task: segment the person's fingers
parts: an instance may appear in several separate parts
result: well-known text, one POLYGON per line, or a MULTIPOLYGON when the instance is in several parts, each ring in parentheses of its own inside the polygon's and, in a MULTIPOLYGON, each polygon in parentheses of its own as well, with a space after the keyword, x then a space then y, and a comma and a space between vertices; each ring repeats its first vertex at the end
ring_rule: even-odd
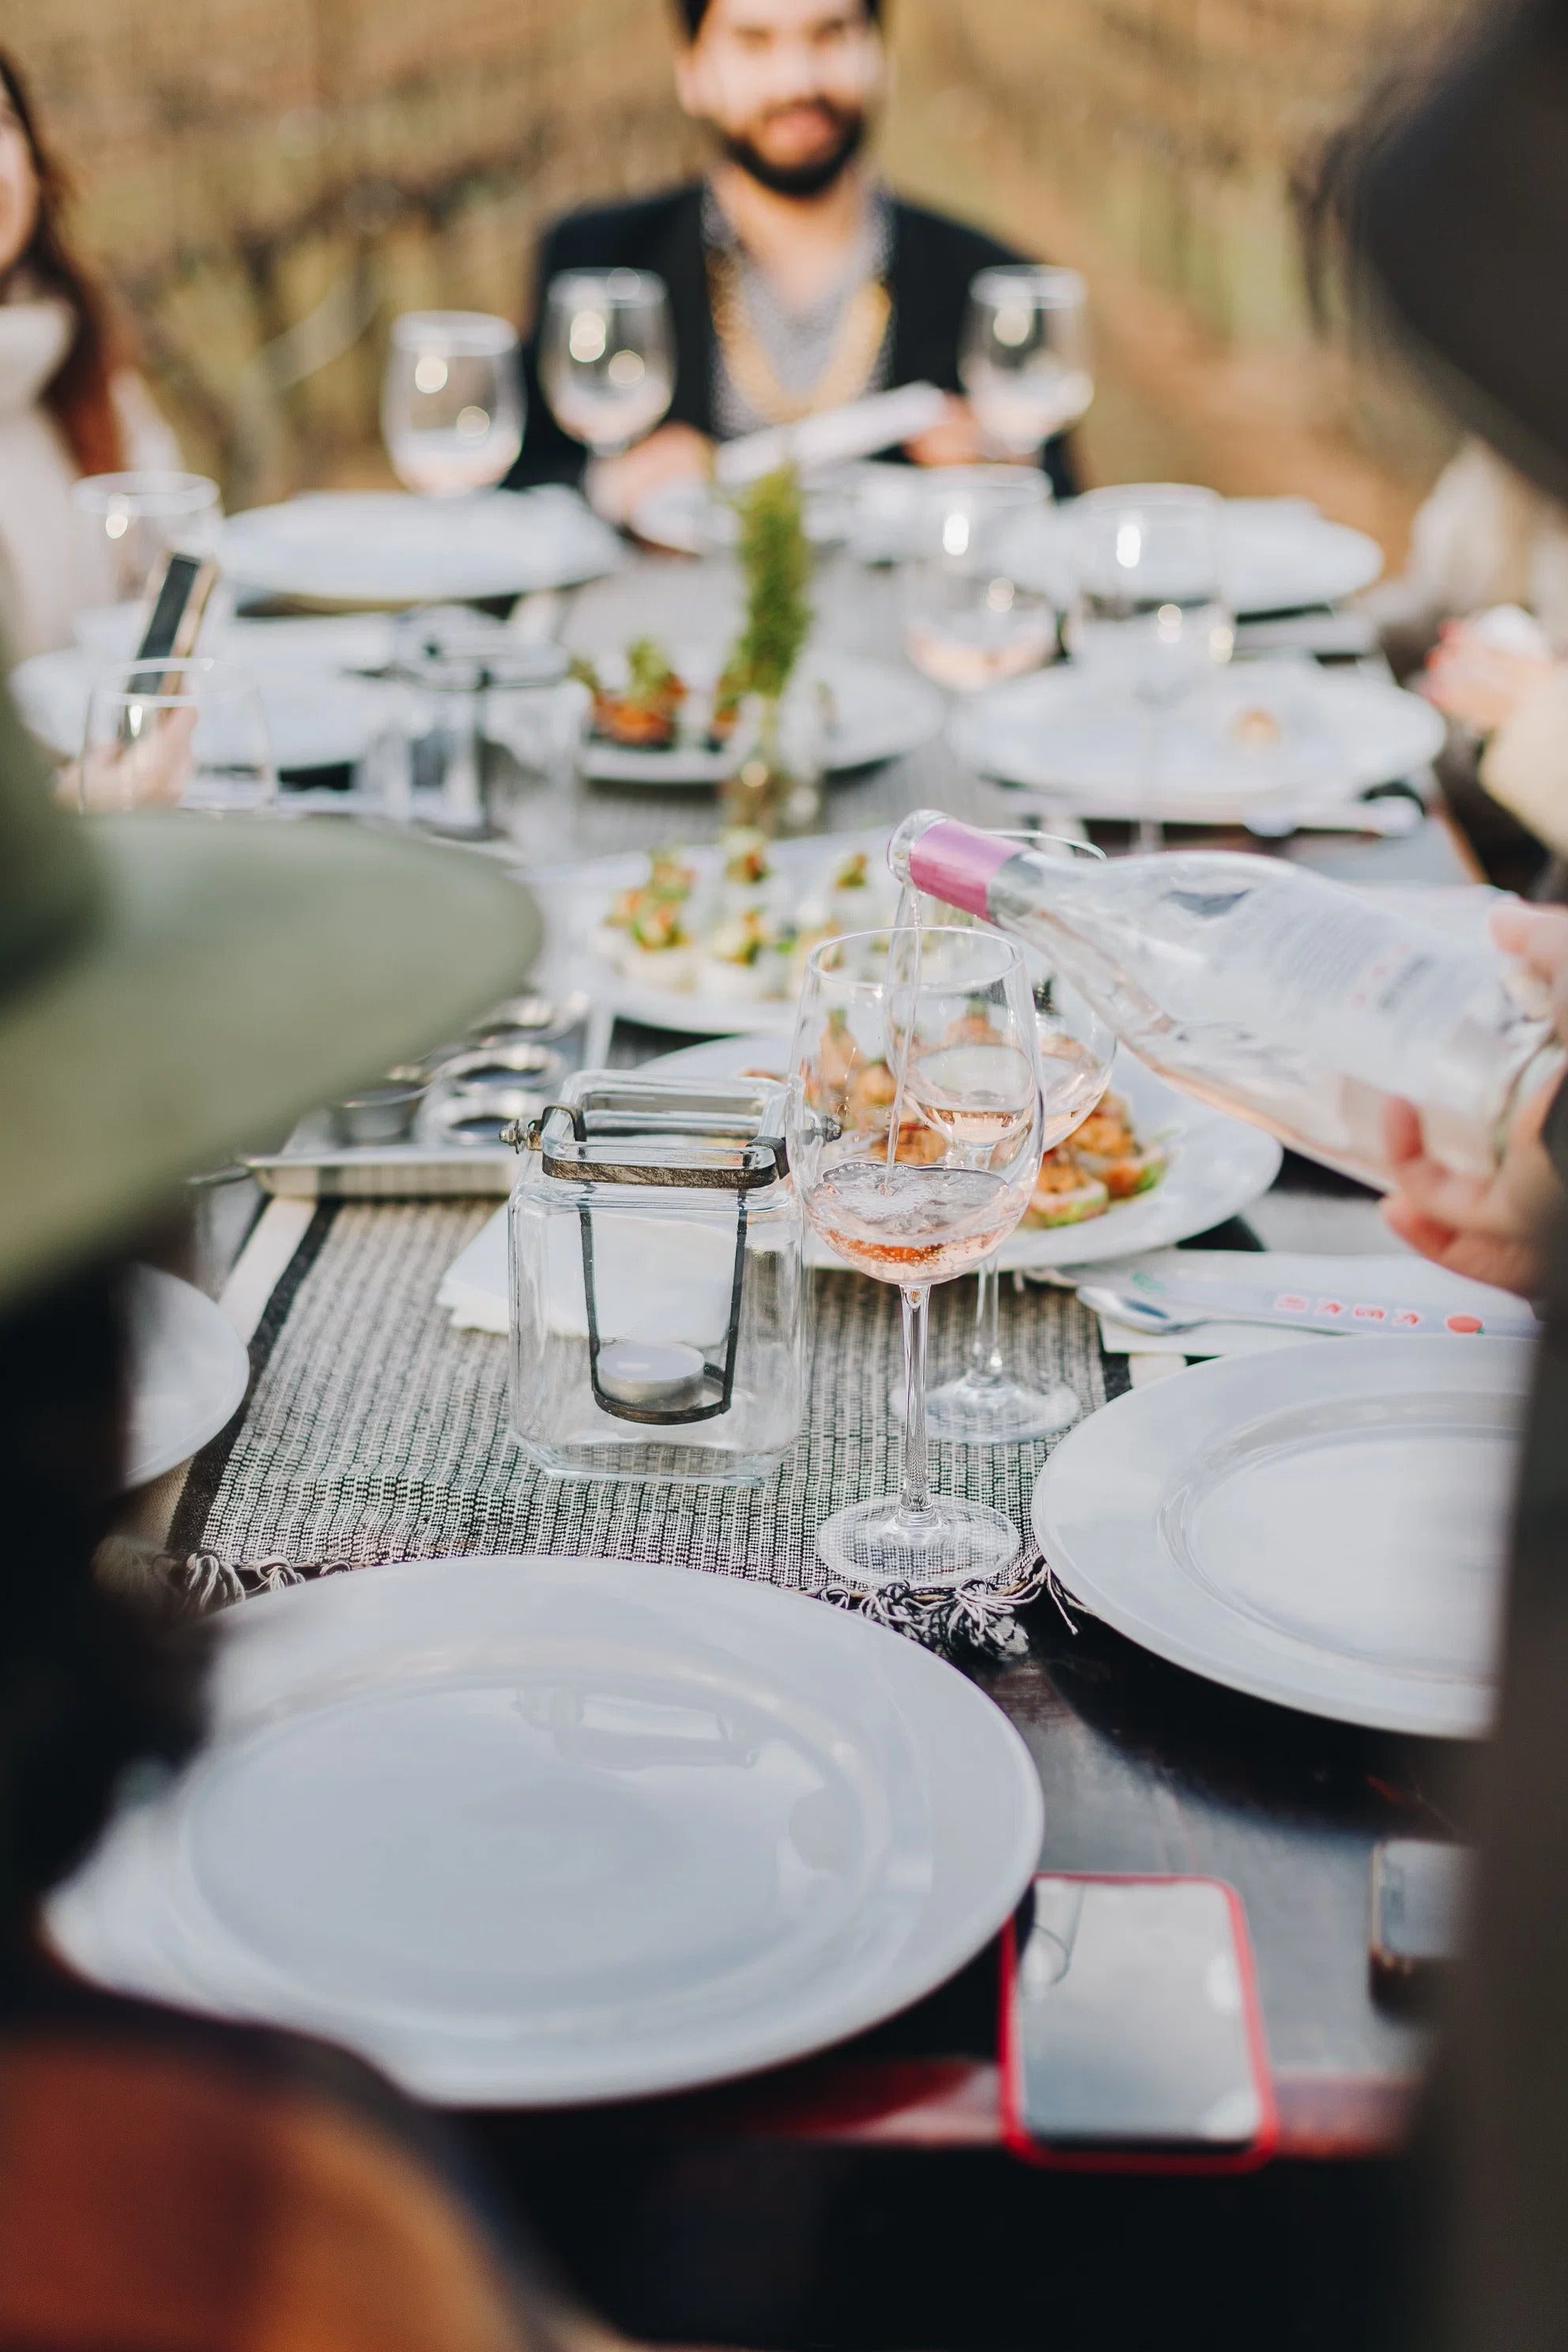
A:
POLYGON ((1531 1243, 1489 1234, 1459 1233, 1440 1222, 1425 1217, 1400 1196, 1394 1196, 1382 1205, 1384 1221, 1394 1234, 1425 1257, 1458 1276, 1531 1298, 1539 1293, 1542 1272, 1541 1256, 1531 1243))
POLYGON ((1421 1158, 1424 1152, 1424 1139, 1419 1114, 1415 1106, 1402 1099, 1391 1098, 1384 1108, 1384 1134, 1385 1154, 1392 1169, 1398 1171, 1407 1162, 1421 1158))
POLYGON ((1394 1234, 1425 1256, 1441 1262, 1445 1252, 1452 1246, 1457 1238, 1453 1228, 1426 1216, 1403 1193, 1385 1197, 1380 1205, 1383 1220, 1394 1234))
POLYGON ((1492 1187, 1487 1181, 1456 1173, 1432 1159, 1424 1155, 1401 1162, 1397 1171, 1399 1194, 1420 1213, 1456 1230, 1492 1230, 1496 1224, 1495 1214, 1490 1214, 1492 1187))
POLYGON ((1491 918, 1490 928, 1494 943, 1523 963, 1528 971, 1551 987, 1568 978, 1568 908, 1531 907, 1517 902, 1500 908, 1491 918))

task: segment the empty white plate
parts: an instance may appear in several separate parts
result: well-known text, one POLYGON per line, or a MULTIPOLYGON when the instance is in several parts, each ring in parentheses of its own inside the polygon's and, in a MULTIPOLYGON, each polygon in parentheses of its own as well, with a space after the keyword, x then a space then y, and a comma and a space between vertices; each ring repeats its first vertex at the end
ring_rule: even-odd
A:
POLYGON ((1004 1716, 965 1678, 910 1642, 797 1594, 683 1570, 587 1559, 453 1559, 365 1570, 246 1604, 220 1620, 214 1727, 206 1749, 168 1794, 121 1813, 86 1867, 49 1905, 49 1933, 68 1959, 98 1981, 195 2007, 314 2030, 360 2049, 417 2095, 454 2104, 557 2105, 678 2090, 790 2060, 866 2027, 922 1996, 973 1956, 1017 1902, 1037 1861, 1044 1802, 1029 1752, 1004 1716))
POLYGON ((1038 1477, 1032 1507, 1036 1539, 1064 1586, 1097 1615, 1156 1654, 1238 1690, 1338 1720, 1441 1738, 1479 1736, 1488 1727, 1518 1443, 1534 1350, 1528 1341, 1379 1339, 1373 1342, 1218 1360, 1126 1394, 1070 1433, 1038 1477))
MULTIPOLYGON (((1444 721, 1430 704, 1384 680, 1351 671, 1324 671, 1302 661, 1240 662, 1188 695, 1161 723, 1152 807, 1173 821, 1226 824, 1285 811, 1321 815, 1370 786, 1411 777, 1435 757, 1444 740, 1444 721)), ((1081 814, 1110 818, 1139 815, 1145 749, 1142 717, 1129 696, 1068 663, 986 693, 957 710, 949 730, 956 755, 982 772, 1047 794, 1081 814)))
MULTIPOLYGON (((1379 544, 1366 534, 1324 518, 1310 501, 1297 498, 1229 499, 1225 502, 1221 524, 1224 583, 1230 609, 1241 615, 1333 604, 1365 588, 1379 577, 1384 563, 1379 544)), ((1063 605, 1071 594, 1070 506, 1022 519, 1008 536, 1009 567, 1021 584, 1040 589, 1063 605)))
POLYGON ((222 553, 226 571, 239 589, 258 594, 303 598, 327 604, 380 606, 510 595, 576 584, 613 570, 620 560, 617 537, 572 491, 550 488, 521 492, 498 491, 447 501, 375 491, 320 493, 229 517, 224 524, 222 553))
POLYGON ((132 1270, 130 1308, 132 1358, 125 1486, 134 1490, 188 1460, 226 1426, 246 1397, 250 1362, 244 1342, 216 1305, 191 1285, 163 1271, 139 1266, 132 1270))
MULTIPOLYGON (((256 633, 237 626, 220 645, 219 659, 234 658, 236 669, 253 678, 258 695, 271 756, 277 767, 289 772, 352 764, 361 759, 379 735, 397 723, 402 705, 398 688, 384 681, 336 674, 328 667, 289 662, 285 652, 263 648, 266 657, 252 667, 248 658, 256 633)), ((14 673, 11 683, 19 710, 29 728, 62 759, 79 758, 82 750, 89 697, 96 682, 115 680, 116 672, 79 649, 69 648, 29 657, 14 673)), ((215 755, 224 749, 221 739, 213 745, 215 755)), ((238 749, 250 749, 248 736, 238 749)))

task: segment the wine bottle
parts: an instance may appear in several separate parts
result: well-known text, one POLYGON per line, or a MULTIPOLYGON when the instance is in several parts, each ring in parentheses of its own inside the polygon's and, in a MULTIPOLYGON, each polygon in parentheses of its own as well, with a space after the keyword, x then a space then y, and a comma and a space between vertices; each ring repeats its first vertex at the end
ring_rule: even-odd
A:
POLYGON ((908 818, 889 845, 889 864, 900 882, 988 920, 1042 952, 1140 1058, 1184 1090, 1272 1131, 1293 1149, 1384 1190, 1392 1183, 1384 1149, 1384 1109, 1393 1097, 1410 1099, 1421 1111, 1428 1151, 1456 1171, 1484 1176, 1495 1170, 1515 1112, 1565 1064, 1552 1030, 1511 993, 1506 966, 1485 943, 1470 944, 1302 869, 1263 856, 1192 851, 1073 864, 926 811, 908 818))

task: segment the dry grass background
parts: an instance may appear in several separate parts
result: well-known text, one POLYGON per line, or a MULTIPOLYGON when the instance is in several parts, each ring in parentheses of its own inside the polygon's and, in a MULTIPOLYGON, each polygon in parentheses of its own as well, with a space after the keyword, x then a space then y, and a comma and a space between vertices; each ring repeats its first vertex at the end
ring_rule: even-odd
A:
MULTIPOLYGON (((162 394, 195 461, 218 470, 237 503, 310 481, 379 478, 374 400, 386 320, 400 308, 437 299, 521 313, 536 225, 572 201, 651 186, 689 166, 698 152, 670 99, 662 0, 9 0, 5 36, 30 68, 83 184, 85 224, 124 292, 162 394)), ((1296 488, 1375 530, 1396 553, 1415 501, 1443 454, 1443 431, 1411 395, 1315 339, 1306 315, 1287 189, 1294 164, 1375 73, 1453 14, 1458 0, 894 0, 899 84, 883 151, 895 181, 1092 275, 1102 386, 1084 442, 1097 478, 1180 477, 1241 490, 1296 488)))

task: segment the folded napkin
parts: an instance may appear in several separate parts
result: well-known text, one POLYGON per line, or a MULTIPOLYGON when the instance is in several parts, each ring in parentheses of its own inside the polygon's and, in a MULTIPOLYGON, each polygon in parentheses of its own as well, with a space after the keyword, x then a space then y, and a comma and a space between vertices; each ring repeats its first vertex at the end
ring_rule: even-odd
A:
POLYGON ((725 487, 740 487, 792 461, 805 472, 868 457, 911 440, 941 422, 946 409, 946 397, 931 383, 916 383, 811 415, 793 425, 743 436, 721 446, 714 462, 717 479, 725 487))
MULTIPOLYGON (((1336 1297, 1352 1305, 1360 1300, 1397 1300, 1421 1308, 1516 1318, 1525 1312, 1524 1303, 1510 1294, 1452 1275, 1413 1254, 1348 1255, 1276 1251, 1258 1253, 1168 1249, 1151 1253, 1102 1268, 1084 1269, 1082 1279, 1119 1283, 1138 1268, 1191 1284, 1204 1281, 1265 1280, 1280 1289, 1317 1298, 1336 1297)), ((1206 1357, 1258 1352, 1282 1346, 1342 1345, 1338 1337, 1282 1327, 1211 1320, 1184 1331, 1153 1335, 1105 1316, 1100 1318, 1102 1343, 1108 1353, 1206 1357)), ((1179 1312, 1197 1311, 1184 1299, 1179 1312)))
MULTIPOLYGON (((735 1239, 733 1220, 639 1216, 619 1211, 595 1218, 595 1293, 601 1333, 621 1339, 657 1339, 678 1334, 696 1344, 720 1343, 728 1328, 733 1277, 735 1239)), ((453 1326, 505 1336, 510 1328, 508 1206, 502 1205, 454 1262, 437 1290, 437 1304, 450 1312, 453 1326)), ((587 1334, 580 1234, 575 1218, 558 1217, 551 1224, 546 1265, 546 1316, 551 1328, 581 1339, 587 1334)), ((752 1252, 768 1245, 752 1235, 752 1252)))

